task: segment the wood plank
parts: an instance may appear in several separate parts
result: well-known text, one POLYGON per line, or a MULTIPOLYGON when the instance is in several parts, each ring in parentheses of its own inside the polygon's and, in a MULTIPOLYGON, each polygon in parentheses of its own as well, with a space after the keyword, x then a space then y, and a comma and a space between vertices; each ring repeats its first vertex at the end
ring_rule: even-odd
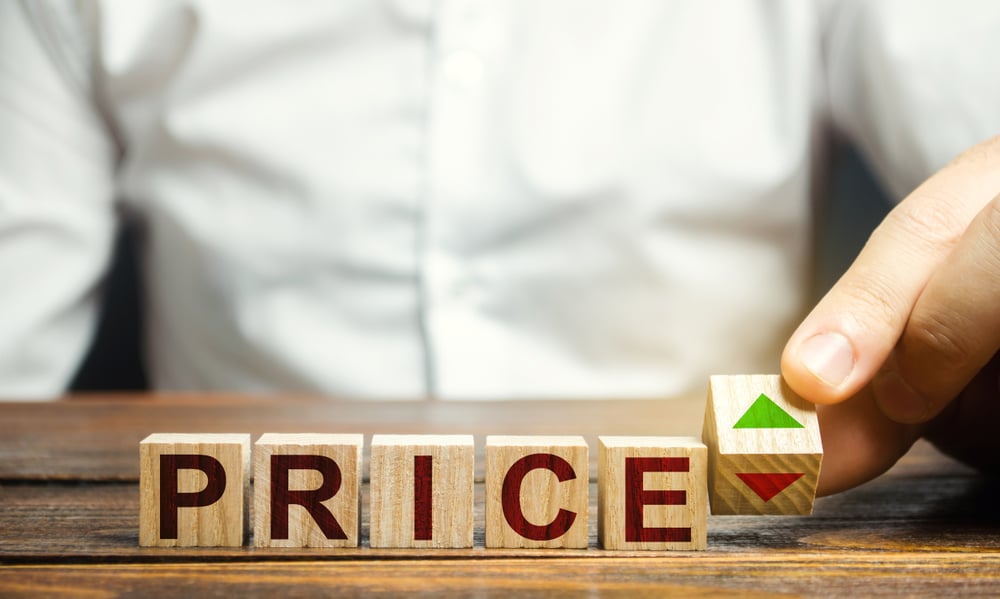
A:
MULTIPOLYGON (((693 435, 700 430, 704 407, 704 396, 669 400, 652 399, 501 401, 472 402, 378 401, 354 401, 308 396, 251 396, 216 393, 164 394, 108 394, 77 396, 53 402, 0 402, 0 480, 138 480, 138 463, 134 456, 140 440, 153 432, 215 433, 246 432, 255 437, 267 432, 376 433, 474 434, 481 441, 488 434, 579 434, 595 445, 597 435, 693 435)), ((477 463, 482 464, 482 443, 478 444, 477 463)), ((596 459, 590 473, 596 475, 596 459)))
MULTIPOLYGON (((924 443, 915 452, 882 478, 848 492, 818 500, 813 517, 708 516, 708 553, 727 552, 754 554, 761 552, 795 550, 827 553, 834 561, 855 550, 902 551, 1000 552, 1000 525, 995 506, 1000 485, 969 474, 953 473, 947 462, 924 443)), ((604 557, 623 554, 598 550, 596 518, 589 519, 589 551, 563 550, 483 549, 484 484, 476 484, 476 532, 474 549, 369 549, 367 515, 362 518, 361 548, 316 549, 194 548, 138 548, 139 493, 137 483, 113 482, 94 484, 17 482, 0 484, 0 564, 23 563, 134 561, 157 562, 301 559, 307 557, 329 559, 366 559, 434 557, 563 556, 604 557)), ((591 512, 597 509, 596 483, 590 484, 591 512)), ((362 506, 367 511, 369 486, 364 484, 362 506)), ((645 555, 638 551, 623 555, 645 555)), ((669 552, 653 552, 667 557, 669 552)))
MULTIPOLYGON (((706 552, 610 552, 597 548, 596 518, 589 519, 588 550, 484 549, 484 484, 476 484, 476 531, 473 549, 370 549, 368 529, 363 525, 359 548, 142 548, 138 547, 139 507, 137 446, 146 433, 168 430, 196 432, 340 432, 585 434, 591 444, 596 434, 683 435, 696 431, 703 414, 701 402, 487 402, 483 404, 338 402, 312 398, 262 399, 198 395, 168 398, 100 398, 39 404, 0 404, 0 595, 159 595, 183 585, 184 594, 268 596, 294 594, 355 595, 418 592, 498 596, 591 594, 648 595, 760 594, 769 593, 868 595, 874 591, 908 595, 993 595, 1000 586, 1000 521, 995 512, 1000 483, 979 477, 921 442, 885 476, 842 495, 817 500, 813 517, 708 516, 708 546, 706 552)), ((596 482, 590 483, 590 512, 597 508, 596 482)), ((362 511, 367 510, 369 485, 363 485, 362 511)))
POLYGON ((810 596, 818 594, 868 596, 874 594, 917 596, 992 596, 1000 584, 1000 554, 957 556, 952 553, 905 554, 862 551, 844 557, 834 568, 820 555, 795 551, 760 555, 726 554, 701 555, 697 559, 629 558, 585 559, 561 558, 549 559, 505 558, 493 560, 465 559, 423 560, 413 562, 356 560, 198 564, 126 564, 59 566, 17 566, 0 569, 0 596, 136 595, 182 588, 188 596, 237 595, 243 597, 308 596, 354 596, 420 594, 474 595, 488 597, 590 595, 641 596, 723 596, 760 597, 783 593, 810 596))

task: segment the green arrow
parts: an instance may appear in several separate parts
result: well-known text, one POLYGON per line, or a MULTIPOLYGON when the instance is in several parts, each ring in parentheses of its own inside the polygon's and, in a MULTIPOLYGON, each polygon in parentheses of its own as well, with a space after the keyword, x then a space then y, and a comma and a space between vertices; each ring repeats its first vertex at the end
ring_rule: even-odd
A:
POLYGON ((762 392, 754 402, 734 425, 733 429, 758 428, 804 428, 804 426, 762 392))

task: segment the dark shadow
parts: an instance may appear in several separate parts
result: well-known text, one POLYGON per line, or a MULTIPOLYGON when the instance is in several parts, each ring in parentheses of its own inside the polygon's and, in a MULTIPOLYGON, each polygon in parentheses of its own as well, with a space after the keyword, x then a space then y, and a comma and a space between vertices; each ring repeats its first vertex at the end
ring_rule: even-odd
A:
POLYGON ((814 298, 818 300, 837 280, 850 265, 867 240, 871 233, 892 207, 887 197, 858 152, 849 146, 843 146, 835 153, 834 166, 829 180, 829 189, 815 215, 815 269, 813 283, 814 298))
POLYGON ((145 390, 149 388, 143 353, 143 307, 138 263, 138 235, 136 227, 126 221, 121 227, 115 241, 112 261, 105 283, 97 330, 93 341, 70 386, 71 391, 108 391, 145 390))

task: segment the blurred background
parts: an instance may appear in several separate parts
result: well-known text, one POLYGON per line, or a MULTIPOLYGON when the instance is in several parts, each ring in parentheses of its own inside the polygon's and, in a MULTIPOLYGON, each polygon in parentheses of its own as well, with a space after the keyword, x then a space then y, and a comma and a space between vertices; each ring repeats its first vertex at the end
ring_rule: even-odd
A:
MULTIPOLYGON (((143 361, 141 272, 136 249, 140 241, 141 233, 135 223, 125 221, 120 229, 115 246, 115 253, 105 288, 98 329, 89 351, 74 379, 71 388, 75 391, 135 390, 149 389, 143 361)), ((816 209, 814 222, 816 227, 815 270, 811 283, 814 299, 819 299, 844 271, 864 244, 870 233, 892 206, 860 155, 851 147, 843 146, 836 151, 834 162, 835 166, 829 181, 827 196, 816 209)))

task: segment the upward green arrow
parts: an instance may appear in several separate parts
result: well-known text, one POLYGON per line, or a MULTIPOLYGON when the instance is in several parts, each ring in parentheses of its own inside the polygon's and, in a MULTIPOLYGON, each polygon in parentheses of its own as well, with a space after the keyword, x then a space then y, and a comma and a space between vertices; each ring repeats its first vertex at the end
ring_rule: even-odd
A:
POLYGON ((805 428, 802 424, 790 415, 766 395, 761 393, 735 424, 733 429, 758 428, 805 428))

